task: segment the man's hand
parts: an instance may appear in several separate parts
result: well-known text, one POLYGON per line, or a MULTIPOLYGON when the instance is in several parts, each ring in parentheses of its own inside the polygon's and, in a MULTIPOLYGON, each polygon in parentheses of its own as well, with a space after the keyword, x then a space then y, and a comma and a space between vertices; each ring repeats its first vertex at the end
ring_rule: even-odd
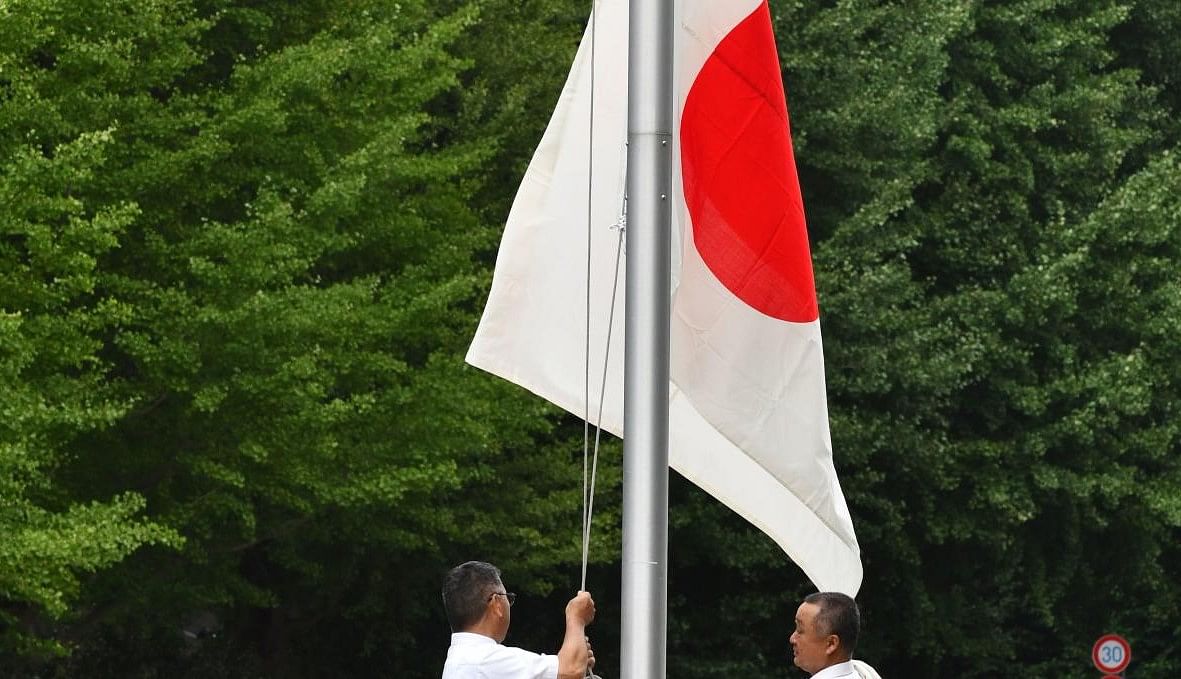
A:
POLYGON ((583 591, 579 591, 575 597, 568 602, 565 612, 567 623, 574 623, 583 626, 588 625, 594 619, 595 613, 595 606, 592 598, 589 592, 583 591))
POLYGON ((558 653, 559 666, 558 679, 584 679, 588 669, 593 663, 593 655, 590 651, 588 640, 585 634, 585 628, 595 617, 595 606, 590 594, 585 591, 580 591, 568 603, 565 610, 566 628, 563 644, 558 653))

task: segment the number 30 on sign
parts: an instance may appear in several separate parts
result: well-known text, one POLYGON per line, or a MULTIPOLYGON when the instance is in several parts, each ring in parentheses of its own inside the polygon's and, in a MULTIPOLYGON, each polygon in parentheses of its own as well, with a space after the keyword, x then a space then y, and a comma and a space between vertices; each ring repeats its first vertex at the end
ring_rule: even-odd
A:
POLYGON ((1113 674, 1121 672, 1128 666, 1131 658, 1131 651, 1130 646, 1124 638, 1116 634, 1106 634, 1098 639, 1092 649, 1092 659, 1096 668, 1102 672, 1113 674))

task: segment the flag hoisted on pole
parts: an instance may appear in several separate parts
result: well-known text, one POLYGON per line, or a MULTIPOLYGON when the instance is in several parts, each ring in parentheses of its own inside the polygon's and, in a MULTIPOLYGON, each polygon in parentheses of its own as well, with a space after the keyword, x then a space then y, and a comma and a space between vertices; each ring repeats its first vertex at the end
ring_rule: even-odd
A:
MULTIPOLYGON (((672 236, 668 454, 670 466, 768 534, 820 589, 856 594, 862 578, 859 546, 832 460, 820 326, 803 208, 793 157, 782 78, 766 0, 674 0, 672 236)), ((469 363, 521 385, 579 417, 602 410, 602 428, 624 437, 623 327, 613 324, 604 393, 593 380, 589 408, 585 401, 585 363, 589 337, 590 366, 603 366, 614 277, 616 240, 611 230, 623 214, 627 136, 628 2, 603 0, 596 5, 596 48, 591 51, 589 27, 549 125, 527 171, 507 221, 487 306, 467 357, 469 363), (587 329, 582 301, 589 299, 592 323, 587 329), (594 100, 594 148, 587 130, 594 100), (591 242, 586 242, 588 190, 591 242), (590 93, 593 50, 595 93, 590 93)))

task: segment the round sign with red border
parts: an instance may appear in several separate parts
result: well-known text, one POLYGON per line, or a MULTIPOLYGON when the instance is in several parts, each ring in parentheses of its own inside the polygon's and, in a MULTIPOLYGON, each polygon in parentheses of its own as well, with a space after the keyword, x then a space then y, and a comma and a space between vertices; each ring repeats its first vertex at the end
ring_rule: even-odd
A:
POLYGON ((1122 671, 1130 664, 1131 654, 1130 644, 1121 636, 1116 634, 1107 634, 1100 637, 1095 643, 1092 650, 1092 659, 1095 666, 1099 671, 1113 675, 1122 671))

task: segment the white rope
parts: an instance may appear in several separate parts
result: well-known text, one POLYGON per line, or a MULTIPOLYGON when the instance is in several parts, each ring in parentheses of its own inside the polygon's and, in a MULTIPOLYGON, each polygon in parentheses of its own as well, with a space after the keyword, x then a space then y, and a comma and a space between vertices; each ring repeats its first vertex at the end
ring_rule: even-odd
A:
MULTIPOLYGON (((602 421, 606 390, 613 324, 618 288, 619 270, 626 227, 626 195, 623 201, 622 215, 617 225, 617 239, 602 372, 600 384, 598 409, 594 421, 595 434, 592 453, 590 449, 590 391, 591 309, 594 155, 594 132, 597 14, 596 2, 592 0, 590 27, 590 106, 588 128, 587 229, 586 246, 587 250, 586 273, 584 372, 583 486, 583 510, 581 576, 580 590, 586 591, 589 550, 595 489, 602 430, 602 421)), ((586 670, 586 679, 600 679, 589 666, 586 670)))
POLYGON ((596 18, 598 13, 592 5, 590 32, 591 36, 590 106, 587 205, 587 239, 585 341, 584 395, 583 484, 583 521, 581 575, 581 590, 586 590, 586 584, 595 487, 602 430, 601 426, 605 399, 614 315, 616 305, 620 264, 626 227, 626 196, 620 220, 612 227, 618 231, 605 345, 598 408, 593 424, 595 430, 593 452, 591 451, 589 429, 593 425, 590 417, 591 281, 591 252, 593 225, 593 213, 592 209, 594 128, 596 18))
MULTIPOLYGON (((589 499, 593 482, 588 480, 590 409, 590 348, 592 239, 594 158, 595 56, 597 11, 593 0, 591 4, 590 33, 590 104, 588 128, 588 165, 587 190, 586 277, 584 369, 584 417, 583 446, 583 508, 581 579, 580 590, 586 591, 586 586, 591 510, 591 503, 589 499)), ((597 463, 597 445, 594 457, 597 463)))
MULTIPOLYGON (((618 230, 610 308, 608 319, 603 370, 600 385, 599 404, 595 422, 595 432, 592 463, 589 484, 589 491, 584 497, 584 516, 582 556, 582 589, 586 590, 586 578, 595 484, 602 430, 601 422, 605 398, 608 362, 618 286, 618 277, 625 227, 621 226, 618 230)), ((587 485, 584 474, 584 488, 587 485)), ((584 470, 587 465, 584 457, 584 470)), ((584 439, 584 450, 587 443, 584 439)))

